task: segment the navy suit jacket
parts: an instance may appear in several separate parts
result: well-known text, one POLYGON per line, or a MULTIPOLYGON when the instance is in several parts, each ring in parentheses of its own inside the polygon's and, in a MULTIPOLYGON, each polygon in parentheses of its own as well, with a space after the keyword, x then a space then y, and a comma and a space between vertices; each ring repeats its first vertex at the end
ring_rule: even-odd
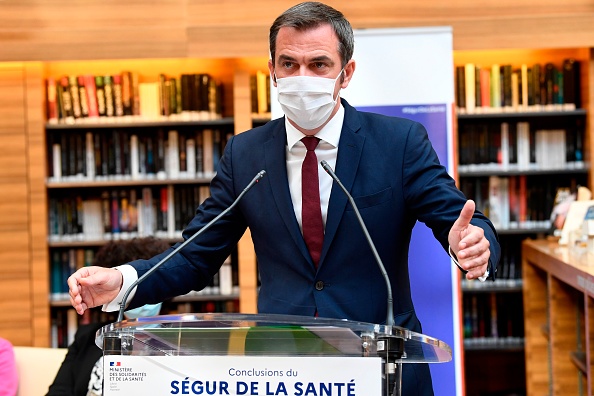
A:
MULTIPOLYGON (((234 210, 158 270, 139 286, 129 308, 155 302, 205 287, 249 226, 254 243, 261 283, 258 300, 259 313, 278 313, 311 316, 317 311, 320 317, 339 318, 375 323, 385 323, 387 294, 384 280, 347 197, 335 184, 331 190, 322 254, 317 271, 310 257, 293 210, 287 176, 285 119, 281 118, 232 137, 226 147, 211 185, 211 197, 204 202, 183 234, 186 239, 231 204, 260 170, 266 170, 266 176, 249 191, 234 210)), ((421 124, 410 120, 357 111, 342 99, 345 112, 335 169, 336 174, 354 198, 389 275, 394 295, 395 324, 419 332, 423 331, 415 313, 409 285, 408 256, 411 233, 416 221, 424 222, 447 251, 447 234, 467 201, 439 161, 421 124)), ((476 211, 472 223, 484 229, 491 246, 490 274, 494 274, 500 253, 495 231, 490 221, 482 214, 476 211)), ((140 277, 165 254, 151 260, 132 262, 140 277)))

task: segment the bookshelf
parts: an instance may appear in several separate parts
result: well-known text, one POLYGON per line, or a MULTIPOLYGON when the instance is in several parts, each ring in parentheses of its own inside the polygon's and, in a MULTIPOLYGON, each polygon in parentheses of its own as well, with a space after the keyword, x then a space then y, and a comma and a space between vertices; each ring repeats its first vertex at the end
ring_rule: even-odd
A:
POLYGON ((482 51, 455 51, 457 122, 456 146, 457 178, 460 189, 477 203, 477 207, 491 218, 499 234, 502 252, 496 283, 461 282, 466 390, 470 394, 489 393, 526 394, 525 335, 528 330, 524 327, 523 292, 527 287, 522 269, 522 242, 527 239, 541 239, 553 231, 550 217, 557 190, 564 187, 574 190, 579 186, 591 186, 590 157, 589 86, 592 57, 588 48, 482 51), (484 381, 479 362, 488 357, 498 372, 509 372, 511 375, 498 375, 498 381, 484 381), (562 72, 569 62, 576 72, 562 72), (578 67, 566 60, 576 60, 578 67), (564 90, 563 81, 569 81, 564 90))
MULTIPOLYGON (((94 253, 107 241, 153 235, 174 243, 181 240, 181 232, 194 215, 195 209, 209 194, 208 187, 227 140, 234 134, 249 128, 247 117, 240 115, 236 124, 233 107, 241 110, 257 122, 269 115, 269 106, 254 112, 252 102, 246 113, 243 101, 234 97, 233 88, 241 93, 248 75, 251 83, 256 73, 251 70, 228 70, 233 76, 225 75, 221 62, 183 59, 178 61, 164 60, 142 61, 132 60, 84 62, 49 63, 45 65, 48 95, 56 90, 55 83, 59 81, 66 86, 57 88, 56 96, 48 96, 47 121, 45 125, 48 215, 48 243, 50 266, 50 314, 52 322, 52 346, 65 346, 64 335, 56 342, 55 334, 63 335, 77 326, 69 323, 76 320, 64 302, 68 299, 65 278, 77 268, 91 263, 94 253), (112 111, 100 101, 110 102, 105 87, 105 100, 99 92, 99 79, 121 83, 120 91, 128 92, 128 109, 117 111, 117 96, 113 95, 112 111), (93 112, 101 116, 91 117, 91 104, 95 99, 98 103, 95 107, 108 110, 93 112), (131 75, 129 87, 124 87, 124 73, 131 75), (81 111, 85 96, 90 108, 81 111), (77 82, 76 75, 90 76, 77 82), (130 93, 139 92, 138 98, 130 98, 130 93), (208 74, 213 66, 217 77, 208 74), (154 104, 147 111, 146 103, 154 104), (131 86, 134 79, 138 88, 131 86), (79 111, 74 107, 79 102, 79 111)), ((254 254, 246 253, 246 241, 241 241, 240 246, 205 290, 174 298, 163 306, 161 313, 229 311, 255 312, 257 285, 254 254), (246 297, 240 290, 240 284, 246 285, 246 297)), ((249 101, 254 94, 250 85, 249 101)))
MULTIPOLYGON (((188 196, 197 187, 207 187, 213 174, 203 173, 187 179, 184 175, 157 177, 140 174, 135 177, 102 175, 98 177, 75 176, 65 173, 59 178, 54 177, 52 160, 54 137, 65 136, 113 136, 115 130, 126 142, 133 135, 154 137, 161 130, 167 139, 170 130, 191 136, 206 130, 221 132, 221 146, 230 134, 242 132, 252 127, 250 76, 266 67, 267 57, 234 59, 126 59, 103 61, 17 62, 0 64, 2 112, 5 116, 1 136, 3 146, 1 183, 6 194, 10 194, 9 205, 2 204, 3 259, 22 264, 2 267, 3 279, 13 285, 2 292, 2 310, 7 316, 1 326, 2 334, 17 345, 50 346, 51 319, 58 312, 67 310, 62 301, 50 300, 52 252, 67 256, 86 251, 95 251, 113 236, 89 237, 73 235, 62 238, 50 237, 50 202, 63 204, 67 199, 83 201, 100 196, 102 191, 135 192, 138 199, 143 189, 151 190, 154 199, 161 189, 170 190, 174 198, 183 190, 188 196), (139 73, 140 81, 157 82, 159 73, 178 76, 184 73, 208 72, 223 85, 223 114, 208 120, 177 118, 143 120, 127 117, 106 120, 61 123, 51 122, 46 118, 46 93, 45 82, 48 77, 85 74, 104 75, 119 73, 125 69, 139 73)), ((256 260, 250 237, 246 232, 232 257, 236 287, 227 295, 193 295, 174 300, 168 306, 176 308, 193 306, 196 310, 225 309, 249 313, 256 312, 257 294, 256 260)), ((160 235, 173 243, 179 240, 179 227, 160 235)))
POLYGON ((526 334, 526 369, 528 394, 546 394, 555 395, 578 394, 592 394, 594 387, 594 380, 591 361, 594 336, 592 332, 593 276, 590 253, 572 250, 566 246, 559 246, 557 239, 540 241, 525 241, 522 246, 523 258, 523 269, 526 286, 524 290, 524 302, 526 334))

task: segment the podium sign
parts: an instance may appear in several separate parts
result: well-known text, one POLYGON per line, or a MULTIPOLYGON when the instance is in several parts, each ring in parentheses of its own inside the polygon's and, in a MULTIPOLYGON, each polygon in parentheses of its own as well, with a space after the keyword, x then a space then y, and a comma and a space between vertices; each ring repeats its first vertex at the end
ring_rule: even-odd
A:
POLYGON ((156 395, 334 395, 340 396, 375 395, 381 394, 381 358, 347 357, 311 357, 219 356, 142 356, 106 355, 104 359, 104 396, 116 396, 137 394, 156 395))

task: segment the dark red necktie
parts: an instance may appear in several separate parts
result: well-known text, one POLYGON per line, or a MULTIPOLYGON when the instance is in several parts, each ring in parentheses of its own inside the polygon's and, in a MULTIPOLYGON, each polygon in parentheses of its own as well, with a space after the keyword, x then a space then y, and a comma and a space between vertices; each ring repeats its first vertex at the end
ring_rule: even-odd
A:
POLYGON ((318 167, 318 163, 316 155, 314 151, 319 142, 318 138, 312 136, 308 136, 301 139, 307 149, 306 155, 302 165, 302 224, 303 236, 310 253, 312 259, 317 269, 320 258, 324 235, 320 201, 318 167))

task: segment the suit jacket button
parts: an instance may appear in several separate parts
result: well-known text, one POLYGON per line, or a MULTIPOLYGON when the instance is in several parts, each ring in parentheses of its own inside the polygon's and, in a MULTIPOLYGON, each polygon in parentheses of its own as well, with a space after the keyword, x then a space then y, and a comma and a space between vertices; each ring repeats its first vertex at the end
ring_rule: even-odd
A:
POLYGON ((324 286, 324 282, 322 281, 317 281, 315 284, 316 291, 317 290, 319 291, 323 290, 324 286))

